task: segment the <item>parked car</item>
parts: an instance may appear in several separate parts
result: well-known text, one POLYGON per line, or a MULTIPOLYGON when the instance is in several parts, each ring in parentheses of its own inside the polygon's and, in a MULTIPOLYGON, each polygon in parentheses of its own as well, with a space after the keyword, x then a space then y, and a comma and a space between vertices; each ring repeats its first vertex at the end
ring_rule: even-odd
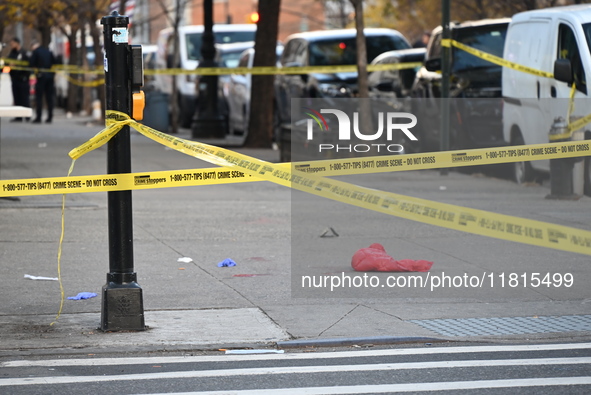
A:
MULTIPOLYGON (((253 41, 246 41, 227 44, 216 44, 216 55, 215 60, 218 66, 218 67, 231 69, 238 66, 241 54, 246 50, 251 48, 255 45, 253 41)), ((218 109, 220 113, 227 121, 223 123, 227 129, 228 124, 227 120, 229 115, 228 99, 229 99, 225 88, 229 81, 230 80, 232 71, 228 69, 228 74, 220 75, 218 77, 218 109)), ((197 101, 200 99, 197 96, 197 101)), ((226 134, 229 132, 226 129, 226 134)))
MULTIPOLYGON (((201 48, 203 29, 203 25, 179 26, 179 61, 175 63, 173 57, 174 51, 173 28, 167 28, 160 31, 157 44, 158 48, 156 63, 157 69, 178 68, 193 70, 197 68, 201 55, 201 48)), ((196 75, 176 75, 178 91, 178 97, 173 99, 177 99, 179 106, 179 119, 181 127, 190 127, 196 107, 196 75)), ((255 41, 256 24, 214 24, 213 29, 215 42, 221 44, 238 42, 255 41)), ((157 88, 163 92, 170 95, 172 91, 172 75, 157 74, 157 88)))
MULTIPOLYGON (((246 135, 249 121, 251 93, 252 79, 252 74, 243 74, 233 73, 225 82, 223 86, 224 95, 228 106, 228 115, 229 133, 232 135, 246 135)), ((242 52, 237 67, 243 67, 252 68, 253 66, 255 52, 254 48, 250 48, 242 52)), ((284 48, 282 44, 276 45, 277 65, 279 65, 279 60, 284 48)))
MULTIPOLYGON (((412 112, 410 96, 416 73, 420 69, 420 65, 412 68, 398 69, 393 68, 389 69, 376 71, 369 73, 368 78, 369 97, 372 101, 372 111, 377 120, 380 112, 394 111, 397 112, 412 112)), ((379 65, 423 62, 426 52, 426 48, 412 48, 385 52, 374 59, 370 65, 379 65)), ((418 151, 418 144, 410 139, 403 133, 399 133, 393 136, 396 141, 391 142, 402 145, 405 153, 410 153, 418 151)))
MULTIPOLYGON (((490 147, 506 145, 502 132, 502 96, 501 83, 502 67, 475 56, 453 46, 451 50, 450 81, 450 148, 455 149, 490 147)), ((411 93, 413 109, 418 118, 417 130, 419 142, 419 149, 424 151, 439 150, 440 144, 440 123, 442 47, 441 48, 442 28, 438 27, 433 31, 429 42, 423 67, 417 72, 411 93)), ((511 19, 492 19, 451 24, 450 29, 452 39, 479 50, 501 57, 503 53, 507 27, 511 19)))
POLYGON ((144 69, 154 69, 156 66, 156 61, 157 45, 153 44, 142 44, 142 51, 143 65, 144 69))
MULTIPOLYGON (((377 99, 392 99, 410 97, 411 91, 416 74, 420 67, 403 69, 390 69, 371 72, 368 77, 368 81, 370 97, 377 99)), ((423 62, 425 58, 426 48, 415 48, 408 49, 389 51, 382 54, 375 58, 370 65, 379 65, 409 63, 423 62)))
MULTIPOLYGON (((156 60, 157 46, 149 44, 142 44, 142 45, 143 70, 154 70, 156 67, 156 60)), ((144 73, 144 89, 148 88, 152 89, 154 84, 155 78, 154 74, 144 73)))
MULTIPOLYGON (((504 109, 504 137, 513 145, 547 143, 549 131, 556 117, 562 117, 566 121, 572 85, 576 87, 573 117, 585 116, 591 112, 591 106, 587 103, 591 93, 591 56, 589 50, 591 46, 591 5, 576 5, 578 6, 557 7, 525 12, 514 15, 509 26, 504 53, 506 59, 526 66, 553 74, 555 78, 543 77, 506 68, 503 72, 502 85, 505 98, 504 109)), ((536 172, 549 172, 549 160, 515 163, 514 179, 520 183, 533 180, 536 172)), ((591 196, 591 160, 587 156, 584 161, 584 193, 591 196)), ((588 124, 583 130, 581 138, 591 139, 591 129, 588 124)))
MULTIPOLYGON (((275 82, 276 90, 276 103, 277 129, 274 134, 278 136, 282 160, 288 160, 291 149, 291 136, 289 132, 291 125, 291 100, 295 98, 353 98, 357 96, 357 72, 336 72, 334 73, 304 73, 297 75, 278 75, 275 82)), ((280 64, 285 67, 332 66, 356 64, 356 29, 341 29, 300 33, 289 36, 286 41, 280 64)), ((398 31, 390 29, 368 28, 364 30, 366 40, 368 63, 384 52, 411 48, 408 40, 398 31)))

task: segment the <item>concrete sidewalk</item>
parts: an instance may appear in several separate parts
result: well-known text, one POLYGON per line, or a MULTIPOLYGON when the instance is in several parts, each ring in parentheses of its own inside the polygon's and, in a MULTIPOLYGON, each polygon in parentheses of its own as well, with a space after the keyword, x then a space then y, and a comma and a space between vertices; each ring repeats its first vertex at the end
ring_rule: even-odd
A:
MULTIPOLYGON (((100 297, 80 301, 66 300, 61 318, 50 327, 59 308, 60 294, 58 282, 26 280, 23 275, 57 277, 57 250, 61 227, 61 195, 20 197, 19 201, 0 199, 0 319, 0 356, 70 352, 184 350, 255 346, 296 346, 443 340, 590 339, 591 329, 591 264, 588 256, 493 239, 426 225, 296 193, 277 185, 262 182, 137 191, 133 193, 135 267, 144 297, 146 332, 133 333, 104 333, 98 330, 101 305, 100 292, 109 268, 106 193, 68 195, 61 271, 66 297, 82 292, 96 292, 100 297), (346 297, 328 297, 293 289, 292 266, 297 261, 297 269, 325 275, 355 275, 349 264, 354 252, 375 242, 382 243, 393 257, 433 260, 432 275, 455 274, 485 275, 546 273, 573 274, 573 286, 457 288, 438 292, 406 288, 354 292, 346 297), (220 268, 216 264, 229 257, 238 263, 235 267, 220 268), (329 228, 333 228, 339 237, 320 237, 329 228), (180 257, 191 257, 192 263, 177 262, 180 257)), ((577 201, 546 200, 548 185, 519 186, 508 180, 458 172, 442 177, 436 170, 349 177, 343 179, 353 183, 422 198, 591 230, 591 199, 584 197, 577 201)), ((69 119, 58 113, 51 125, 15 124, 2 120, 0 140, 0 179, 12 179, 65 176, 71 163, 66 153, 98 132, 101 128, 80 117, 69 119)), ((132 139, 133 171, 154 171, 214 166, 165 148, 133 132, 132 139)), ((77 160, 74 175, 106 173, 105 146, 77 160)), ((278 161, 278 151, 238 149, 242 153, 270 161, 278 161)), ((190 139, 189 130, 179 135, 190 139)))

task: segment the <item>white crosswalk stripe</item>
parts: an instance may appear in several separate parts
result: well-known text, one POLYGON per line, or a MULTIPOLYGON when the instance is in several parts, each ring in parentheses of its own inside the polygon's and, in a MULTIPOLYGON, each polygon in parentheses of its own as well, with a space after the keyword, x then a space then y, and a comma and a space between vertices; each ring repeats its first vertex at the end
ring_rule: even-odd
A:
MULTIPOLYGON (((444 391, 481 389, 496 388, 505 388, 559 386, 591 384, 591 377, 576 377, 572 378, 555 378, 533 379, 499 380, 490 380, 455 382, 414 383, 398 384, 321 387, 293 388, 286 389, 222 391, 193 392, 175 393, 175 395, 265 395, 269 394, 286 395, 303 395, 348 394, 387 393, 444 391)), ((164 394, 149 394, 152 395, 166 395, 164 394)))
POLYGON ((276 354, 228 355, 214 355, 161 357, 106 358, 66 359, 36 360, 18 360, 1 362, 0 367, 20 367, 43 366, 51 367, 60 366, 89 366, 112 365, 148 364, 214 362, 248 361, 259 360, 293 360, 316 359, 353 358, 388 356, 421 355, 477 353, 544 351, 573 350, 591 349, 591 343, 574 343, 572 344, 545 344, 523 345, 479 346, 444 347, 389 349, 380 349, 334 352, 294 353, 276 354))
POLYGON ((429 369, 448 368, 485 367, 512 366, 566 365, 579 364, 591 364, 591 357, 578 358, 525 359, 491 360, 438 361, 434 362, 375 364, 349 365, 334 365, 285 367, 281 368, 273 367, 260 368, 228 369, 195 371, 165 372, 142 374, 98 376, 54 377, 23 378, 17 379, 0 379, 0 386, 28 385, 39 384, 58 384, 113 381, 189 378, 198 378, 211 377, 292 374, 372 371, 429 369))
POLYGON ((171 393, 164 390, 171 381, 180 386, 175 393, 179 395, 200 394, 234 394, 239 395, 262 394, 349 394, 448 391, 484 389, 507 389, 509 394, 517 388, 552 387, 576 388, 584 392, 588 389, 591 394, 591 343, 562 344, 439 347, 362 350, 357 351, 240 355, 167 356, 123 358, 87 358, 5 361, 0 364, 5 378, 0 379, 0 393, 11 393, 29 388, 51 388, 53 393, 69 394, 87 386, 128 386, 131 382, 138 394, 171 393), (436 382, 424 382, 420 379, 436 371, 438 379, 445 378, 436 382), (272 377, 281 377, 282 388, 269 388, 269 383, 274 383, 272 377), (345 381, 351 375, 361 377, 362 381, 345 381), (250 385, 244 388, 240 384, 246 377, 250 385), (59 374, 46 375, 48 369, 52 371, 59 370, 59 374), (465 371, 479 372, 473 377, 465 371), (371 377, 376 377, 383 382, 373 382, 371 377), (150 368, 163 368, 154 373, 150 368), (222 382, 229 388, 219 388, 222 382))

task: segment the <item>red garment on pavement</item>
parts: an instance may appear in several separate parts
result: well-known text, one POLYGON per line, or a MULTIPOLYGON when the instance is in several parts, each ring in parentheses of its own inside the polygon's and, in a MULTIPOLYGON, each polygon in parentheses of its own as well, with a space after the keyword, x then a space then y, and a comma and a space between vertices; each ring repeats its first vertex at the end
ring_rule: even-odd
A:
POLYGON ((351 265, 355 271, 371 271, 394 272, 425 272, 430 270, 434 262, 423 260, 414 260, 410 259, 396 260, 387 254, 383 246, 378 243, 373 243, 370 247, 360 249, 353 255, 351 265))

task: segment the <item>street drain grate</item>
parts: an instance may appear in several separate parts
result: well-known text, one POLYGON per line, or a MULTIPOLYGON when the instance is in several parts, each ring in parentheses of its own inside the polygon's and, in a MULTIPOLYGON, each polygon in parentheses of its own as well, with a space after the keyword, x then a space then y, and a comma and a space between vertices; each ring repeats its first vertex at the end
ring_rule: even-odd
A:
POLYGON ((408 321, 419 325, 424 328, 446 336, 468 336, 503 335, 541 333, 583 331, 591 331, 591 315, 572 315, 568 316, 513 317, 481 318, 445 319, 421 320, 410 320, 408 321))

